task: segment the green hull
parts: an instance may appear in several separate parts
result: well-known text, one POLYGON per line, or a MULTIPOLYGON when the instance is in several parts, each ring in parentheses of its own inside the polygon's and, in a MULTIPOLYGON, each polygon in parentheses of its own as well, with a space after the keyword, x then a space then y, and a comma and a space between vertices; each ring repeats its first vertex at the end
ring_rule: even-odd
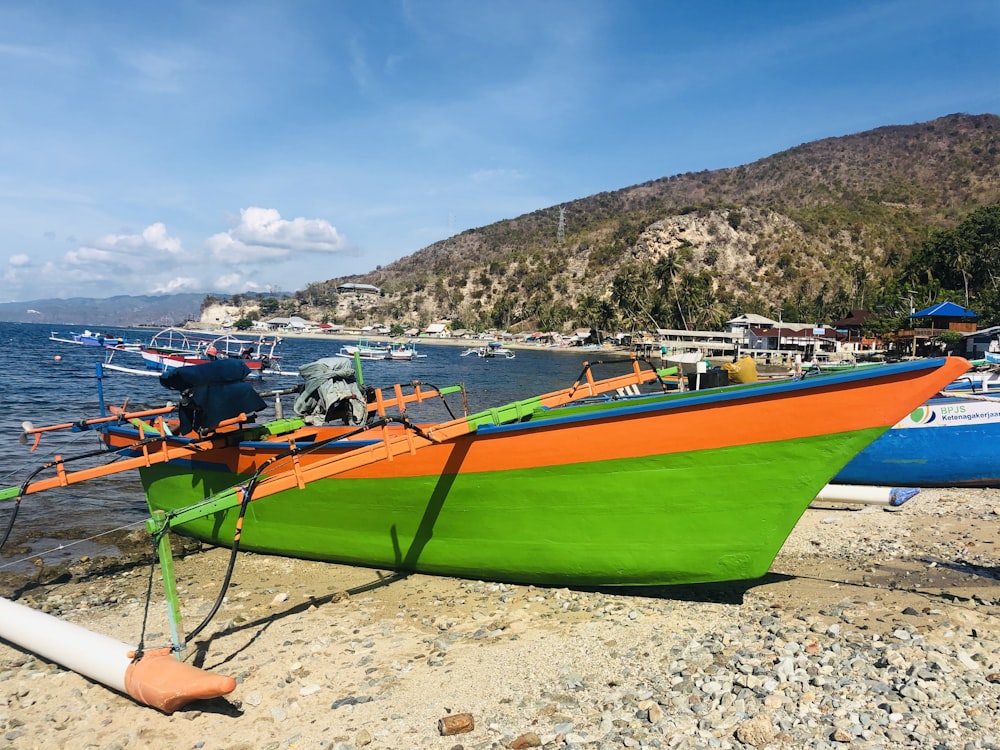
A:
MULTIPOLYGON (((854 432, 640 458, 448 476, 402 476, 376 479, 334 478, 249 503, 240 545, 245 550, 388 569, 481 579, 556 585, 635 585, 676 584, 757 578, 765 574, 790 532, 815 495, 847 461, 885 431, 883 427, 854 432)), ((173 510, 189 506, 236 483, 233 474, 187 463, 146 467, 140 471, 151 509, 173 510)), ((237 510, 231 509, 176 527, 176 531, 216 545, 231 546, 237 510)))

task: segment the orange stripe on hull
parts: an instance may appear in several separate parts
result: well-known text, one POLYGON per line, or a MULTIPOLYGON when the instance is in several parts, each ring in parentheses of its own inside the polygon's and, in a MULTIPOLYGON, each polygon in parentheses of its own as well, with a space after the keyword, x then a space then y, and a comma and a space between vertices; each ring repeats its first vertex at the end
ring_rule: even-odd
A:
MULTIPOLYGON (((562 423, 546 428, 536 420, 526 429, 481 430, 478 434, 424 447, 418 451, 346 471, 337 476, 356 478, 415 476, 525 469, 774 442, 879 427, 888 428, 902 417, 899 405, 919 402, 967 369, 962 360, 952 361, 924 377, 891 376, 859 388, 854 384, 811 388, 793 396, 787 391, 762 399, 758 387, 748 388, 746 401, 738 399, 686 406, 611 418, 606 415, 592 422, 562 423)), ((252 456, 240 455, 240 473, 250 473, 269 453, 264 450, 252 456)), ((298 457, 304 468, 325 457, 320 453, 298 457)), ((350 440, 340 446, 349 449, 350 440)))

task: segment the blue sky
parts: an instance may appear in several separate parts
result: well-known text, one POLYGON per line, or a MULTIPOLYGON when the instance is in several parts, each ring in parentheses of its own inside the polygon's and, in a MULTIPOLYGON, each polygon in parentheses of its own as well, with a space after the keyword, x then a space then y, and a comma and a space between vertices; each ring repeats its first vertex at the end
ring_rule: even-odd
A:
POLYGON ((873 0, 866 2, 673 2, 669 0, 379 0, 372 2, 325 0, 218 1, 0 0, 0 301, 183 292, 294 291, 312 282, 375 269, 458 232, 585 196, 679 173, 738 166, 812 140, 897 124, 913 124, 956 112, 1000 113, 1000 3, 995 0, 873 0))

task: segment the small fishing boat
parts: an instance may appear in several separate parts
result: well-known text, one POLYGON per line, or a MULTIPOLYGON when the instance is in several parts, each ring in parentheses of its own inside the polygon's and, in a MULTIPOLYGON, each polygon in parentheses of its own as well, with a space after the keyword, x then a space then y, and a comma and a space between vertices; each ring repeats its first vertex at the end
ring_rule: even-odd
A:
POLYGON ((141 343, 136 341, 128 342, 124 337, 111 335, 103 332, 94 332, 86 329, 82 332, 51 332, 49 340, 62 343, 67 343, 100 348, 137 351, 141 347, 141 343))
POLYGON ((382 360, 389 359, 389 356, 391 347, 387 344, 375 343, 371 342, 366 338, 360 338, 357 344, 348 344, 342 345, 336 356, 352 359, 356 357, 365 360, 382 360))
POLYGON ((109 450, 107 464, 70 472, 66 464, 94 453, 49 460, 18 486, 0 490, 0 500, 15 501, 3 546, 24 496, 133 469, 139 472, 151 515, 146 527, 155 540, 167 602, 172 646, 147 652, 0 599, 0 636, 169 714, 195 699, 227 695, 237 682, 174 660, 224 604, 231 566, 209 615, 185 636, 169 538, 170 531, 232 548, 231 567, 239 549, 394 570, 551 585, 627 585, 691 583, 755 578, 764 574, 800 516, 818 495, 844 496, 828 483, 839 469, 893 424, 969 367, 960 359, 923 360, 820 377, 755 383, 697 391, 667 391, 665 377, 678 371, 644 371, 635 359, 630 372, 596 381, 590 366, 567 388, 468 416, 417 425, 406 417, 407 409, 444 399, 462 387, 438 389, 418 381, 389 390, 361 389, 360 369, 350 378, 348 364, 332 357, 301 368, 303 387, 269 395, 296 392, 295 417, 257 424, 252 415, 266 407, 263 396, 245 382, 246 362, 224 359, 162 375, 163 384, 184 394, 179 405, 131 412, 104 408, 100 362, 96 366, 102 417, 37 428, 24 422, 23 442, 37 446, 42 435, 53 430, 98 430, 109 450), (659 392, 597 403, 593 399, 652 385, 659 392))
MULTIPOLYGON (((281 374, 280 365, 281 358, 277 353, 277 348, 281 341, 280 337, 263 335, 253 338, 173 327, 169 327, 160 331, 138 350, 145 369, 157 375, 171 372, 179 368, 204 364, 211 361, 230 359, 239 359, 247 365, 250 379, 258 379, 267 374, 281 374)), ((130 372, 138 368, 125 367, 108 359, 108 369, 130 372)))
POLYGON ((427 357, 426 355, 417 353, 416 345, 409 341, 393 344, 388 347, 386 359, 397 361, 411 361, 414 359, 427 357))
MULTIPOLYGON (((763 575, 806 507, 854 456, 969 367, 965 359, 943 358, 856 369, 845 373, 680 392, 666 390, 661 371, 644 371, 635 359, 627 374, 596 381, 590 368, 571 387, 469 416, 416 424, 406 417, 405 405, 438 397, 425 383, 363 394, 349 378, 341 380, 336 401, 326 400, 334 382, 308 381, 296 400, 296 417, 258 425, 249 415, 265 406, 247 383, 228 383, 250 390, 231 404, 203 404, 187 424, 146 415, 124 420, 106 416, 93 423, 118 459, 107 471, 138 469, 151 513, 164 513, 170 530, 216 545, 237 545, 252 551, 395 570, 547 585, 650 585, 745 579, 763 575), (644 396, 595 404, 587 400, 637 385, 657 389, 644 396), (401 409, 401 417, 390 418, 389 407, 401 409), (199 425, 197 414, 214 416, 199 425)), ((78 480, 58 474, 0 494, 5 499, 78 480)), ((317 362, 317 374, 329 368, 332 360, 317 362)))
POLYGON ((462 352, 461 356, 467 356, 474 355, 483 358, 494 359, 492 358, 510 359, 514 359, 516 355, 514 351, 506 348, 502 342, 489 342, 488 345, 469 348, 462 352))

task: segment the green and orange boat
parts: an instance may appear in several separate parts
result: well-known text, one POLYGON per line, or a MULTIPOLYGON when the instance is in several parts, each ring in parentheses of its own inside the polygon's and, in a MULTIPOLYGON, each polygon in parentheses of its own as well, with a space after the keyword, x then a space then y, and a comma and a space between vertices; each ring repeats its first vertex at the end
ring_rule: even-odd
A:
POLYGON ((945 357, 825 376, 671 393, 661 371, 643 370, 635 360, 627 374, 595 381, 588 365, 578 382, 565 389, 469 416, 418 425, 407 417, 408 408, 449 394, 418 383, 383 390, 361 389, 360 362, 352 380, 321 361, 300 369, 305 381, 296 399, 297 417, 258 424, 252 414, 268 406, 244 379, 250 371, 237 359, 181 368, 160 380, 181 392, 180 406, 136 411, 113 409, 97 418, 37 428, 25 422, 23 440, 37 442, 50 430, 98 430, 113 462, 68 472, 67 465, 92 453, 45 462, 19 486, 0 490, 0 499, 15 502, 2 547, 24 496, 133 469, 139 472, 151 515, 146 527, 155 538, 168 608, 172 646, 148 651, 101 635, 1 598, 0 638, 35 652, 168 714, 193 700, 227 695, 237 681, 175 660, 221 606, 239 549, 386 569, 515 582, 581 586, 691 583, 755 578, 763 575, 809 503, 853 456, 968 368, 966 360, 945 357), (193 631, 184 636, 168 531, 231 548, 230 568, 212 611, 193 631), (650 383, 659 386, 658 394, 635 394, 650 383))
MULTIPOLYGON (((360 424, 310 424, 303 415, 259 425, 254 419, 256 393, 216 414, 209 425, 180 424, 163 410, 111 414, 71 428, 98 429, 117 463, 74 474, 56 466, 55 475, 0 493, 3 500, 125 469, 137 468, 150 510, 160 518, 159 527, 217 545, 263 553, 405 571, 499 581, 553 585, 659 585, 751 579, 763 576, 808 504, 857 453, 968 368, 966 360, 940 357, 822 376, 684 392, 666 389, 662 374, 633 361, 626 374, 595 381, 590 368, 571 387, 503 407, 440 422, 411 423, 406 409, 441 395, 419 384, 366 393, 360 424), (656 393, 618 400, 601 396, 637 386, 657 388, 656 393)), ((211 396, 212 387, 188 386, 187 395, 211 396)), ((38 439, 47 428, 28 428, 25 436, 38 439)))

